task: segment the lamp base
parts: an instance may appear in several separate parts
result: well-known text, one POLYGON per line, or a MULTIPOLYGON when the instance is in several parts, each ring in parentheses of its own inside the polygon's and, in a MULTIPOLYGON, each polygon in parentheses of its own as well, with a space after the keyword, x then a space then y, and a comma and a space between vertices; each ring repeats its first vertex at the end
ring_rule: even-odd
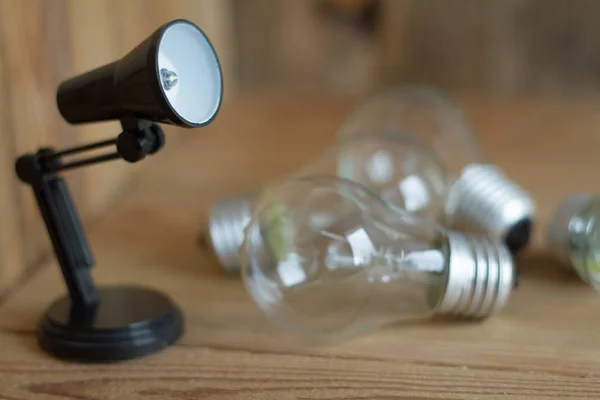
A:
POLYGON ((175 342, 183 332, 183 317, 181 311, 166 295, 151 289, 124 286, 98 288, 99 302, 93 309, 79 309, 72 307, 69 297, 65 296, 55 301, 47 310, 40 323, 38 330, 38 340, 42 348, 55 357, 77 361, 92 362, 108 362, 138 358, 158 351, 175 342))

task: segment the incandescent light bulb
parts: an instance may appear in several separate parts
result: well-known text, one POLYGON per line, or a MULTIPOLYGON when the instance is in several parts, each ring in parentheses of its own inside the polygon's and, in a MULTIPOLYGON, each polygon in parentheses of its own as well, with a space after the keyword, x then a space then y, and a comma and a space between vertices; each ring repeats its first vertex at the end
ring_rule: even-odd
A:
POLYGON ((418 319, 438 314, 478 318, 485 318, 501 310, 507 302, 515 279, 512 257, 505 245, 485 237, 471 236, 445 230, 408 212, 392 208, 362 185, 344 179, 328 177, 312 177, 293 180, 271 187, 256 200, 253 214, 245 231, 245 238, 240 250, 243 279, 252 299, 269 318, 281 327, 312 339, 327 340, 353 336, 389 322, 418 319))
POLYGON ((470 123, 458 105, 448 98, 440 91, 434 88, 423 86, 407 86, 384 92, 368 100, 351 115, 340 131, 342 137, 379 132, 406 132, 432 151, 448 173, 452 177, 445 201, 444 217, 440 222, 453 228, 480 231, 505 242, 511 250, 515 251, 523 247, 529 241, 536 205, 527 193, 504 175, 501 171, 486 160, 476 142, 470 123))
POLYGON ((600 198, 589 195, 576 195, 566 199, 558 206, 547 227, 547 239, 550 246, 567 264, 571 266, 584 281, 600 292, 600 198))

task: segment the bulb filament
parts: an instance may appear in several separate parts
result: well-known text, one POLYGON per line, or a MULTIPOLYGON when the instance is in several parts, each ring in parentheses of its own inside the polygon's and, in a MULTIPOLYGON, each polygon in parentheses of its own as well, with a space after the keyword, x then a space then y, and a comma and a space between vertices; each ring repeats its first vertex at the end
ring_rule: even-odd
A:
POLYGON ((169 90, 173 88, 178 82, 178 77, 176 73, 167 69, 164 68, 160 70, 160 74, 163 86, 165 90, 169 90))

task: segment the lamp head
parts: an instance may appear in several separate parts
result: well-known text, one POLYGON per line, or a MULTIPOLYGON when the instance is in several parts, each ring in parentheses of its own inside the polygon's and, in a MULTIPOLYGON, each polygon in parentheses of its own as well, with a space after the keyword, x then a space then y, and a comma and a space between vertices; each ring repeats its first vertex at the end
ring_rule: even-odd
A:
POLYGON ((122 59, 64 81, 59 87, 57 93, 57 103, 61 114, 67 122, 74 124, 130 118, 137 118, 191 128, 203 126, 212 121, 220 108, 223 86, 221 69, 215 50, 207 37, 197 26, 186 20, 175 20, 160 27, 144 41, 126 55, 122 59))

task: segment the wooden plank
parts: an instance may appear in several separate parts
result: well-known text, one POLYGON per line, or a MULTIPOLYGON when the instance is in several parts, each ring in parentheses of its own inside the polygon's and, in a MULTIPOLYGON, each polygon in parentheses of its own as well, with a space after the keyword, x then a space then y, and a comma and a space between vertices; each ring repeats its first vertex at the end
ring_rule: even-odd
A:
POLYGON ((157 355, 136 361, 110 365, 74 365, 52 360, 39 351, 33 336, 37 320, 50 300, 64 292, 56 264, 50 263, 0 309, 0 398, 26 399, 41 395, 97 399, 157 397, 165 398, 364 399, 497 399, 506 397, 524 400, 567 398, 595 399, 600 391, 600 351, 597 347, 599 295, 551 258, 542 241, 542 231, 549 214, 563 196, 574 191, 593 192, 597 189, 594 171, 600 167, 596 154, 600 100, 492 101, 473 96, 461 99, 479 132, 482 146, 492 160, 532 193, 539 203, 539 218, 533 246, 517 258, 524 277, 504 313, 479 323, 438 319, 393 325, 338 344, 316 346, 277 332, 250 301, 240 281, 224 273, 209 250, 197 245, 209 204, 221 196, 243 192, 291 171, 315 155, 335 137, 336 128, 355 104, 354 99, 317 96, 248 96, 226 105, 220 117, 200 135, 184 135, 177 150, 158 155, 140 175, 138 183, 89 231, 99 265, 93 273, 100 284, 132 283, 159 288, 170 294, 182 307, 186 316, 186 332, 179 344, 157 355))
POLYGON ((295 91, 314 90, 354 93, 369 90, 377 80, 379 71, 376 39, 369 24, 361 20, 360 12, 365 12, 362 2, 344 5, 318 1, 284 2, 273 0, 262 0, 253 2, 235 1, 233 5, 236 50, 235 57, 237 78, 241 87, 286 87, 295 91), (354 16, 349 8, 354 8, 354 16))
POLYGON ((378 76, 376 82, 376 86, 381 87, 386 85, 397 84, 406 78, 407 70, 411 64, 411 39, 410 32, 412 0, 382 0, 379 23, 377 27, 378 76))
POLYGON ((457 0, 452 2, 431 0, 383 0, 380 18, 379 64, 383 71, 382 83, 406 81, 430 82, 451 90, 468 90, 495 95, 511 95, 525 93, 547 93, 554 96, 558 93, 587 92, 597 89, 600 84, 597 75, 598 56, 596 52, 600 30, 594 18, 600 9, 600 3, 587 0, 574 0, 568 3, 560 0, 457 0))
MULTIPOLYGON (((113 365, 87 365, 63 363, 38 355, 33 335, 13 334, 0 334, 0 373, 4 380, 0 392, 4 398, 21 400, 44 398, 100 399, 107 400, 162 398, 160 399, 201 399, 206 400, 237 399, 332 399, 415 400, 446 399, 493 400, 507 398, 519 400, 576 399, 595 399, 600 391, 600 381, 596 375, 562 371, 532 370, 491 365, 474 365, 458 360, 450 363, 410 362, 367 356, 338 356, 334 354, 299 355, 294 353, 240 351, 190 345, 180 345, 160 354, 138 361, 113 365)), ((406 349, 401 337, 391 347, 406 349)))
MULTIPOLYGON (((20 212, 17 183, 14 172, 14 138, 12 132, 12 122, 10 118, 9 97, 8 89, 5 84, 5 79, 0 79, 0 199, 0 293, 2 293, 19 279, 23 262, 23 254, 21 248, 21 235, 20 212)), ((6 57, 7 50, 4 42, 0 41, 0 76, 6 76, 6 57)), ((0 37, 4 34, 0 28, 0 37)))
POLYGON ((242 0, 234 0, 233 13, 235 23, 234 28, 236 59, 235 72, 242 87, 253 87, 273 83, 275 68, 275 47, 277 31, 276 26, 282 3, 274 0, 256 0, 252 3, 242 0))
MULTIPOLYGON (((13 163, 16 157, 22 153, 34 151, 41 146, 55 145, 59 146, 69 138, 69 132, 59 125, 59 116, 54 103, 56 85, 61 65, 68 65, 68 58, 63 58, 65 53, 61 48, 61 41, 66 34, 61 28, 59 17, 62 11, 62 2, 54 0, 47 4, 39 0, 26 2, 0 1, 0 45, 3 49, 3 79, 6 114, 2 116, 7 128, 3 133, 6 139, 2 162, 6 165, 13 163), (57 26, 48 27, 49 16, 56 17, 57 26), (54 6, 52 13, 47 13, 47 5, 54 6)), ((13 256, 8 264, 14 278, 28 266, 33 265, 48 250, 48 240, 33 197, 28 187, 13 180, 11 186, 15 202, 5 212, 12 214, 6 220, 12 232, 6 235, 19 244, 9 244, 6 251, 14 253, 21 251, 21 256, 13 256)))

